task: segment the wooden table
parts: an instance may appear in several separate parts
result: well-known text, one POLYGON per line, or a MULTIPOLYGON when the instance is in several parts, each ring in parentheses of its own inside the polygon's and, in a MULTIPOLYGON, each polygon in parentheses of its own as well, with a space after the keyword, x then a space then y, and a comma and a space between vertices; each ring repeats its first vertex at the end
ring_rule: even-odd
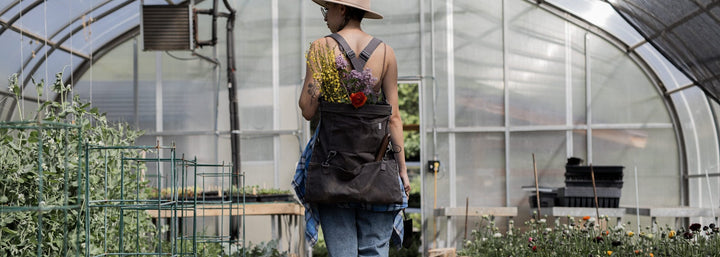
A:
POLYGON ((621 224, 622 218, 626 213, 626 208, 598 208, 597 210, 593 207, 562 207, 556 206, 554 207, 545 207, 541 208, 542 211, 541 216, 544 215, 552 216, 557 218, 566 217, 583 217, 585 216, 596 217, 599 211, 599 215, 604 216, 616 218, 617 224, 621 224))
MULTIPOLYGON (((249 216, 254 215, 304 215, 304 207, 298 203, 286 202, 272 202, 268 203, 246 203, 244 209, 241 204, 233 204, 233 209, 229 209, 229 204, 223 205, 216 204, 208 205, 197 205, 197 215, 194 215, 194 210, 178 210, 175 217, 191 217, 195 216, 200 217, 221 216, 230 215, 243 215, 243 208, 244 210, 244 214, 249 216)), ((152 217, 168 218, 172 217, 174 210, 161 210, 158 216, 158 210, 147 210, 147 213, 152 217)))
MULTIPOLYGON (((517 207, 467 207, 467 213, 468 217, 481 217, 487 215, 492 219, 495 217, 507 217, 511 220, 518 214, 517 207)), ((466 214, 466 207, 444 207, 434 209, 433 211, 434 221, 441 217, 445 217, 446 219, 448 229, 445 237, 446 247, 454 247, 452 246, 446 245, 452 233, 451 224, 451 219, 454 217, 464 217, 466 214)), ((512 229, 512 224, 508 223, 508 229, 512 229)), ((437 238, 434 238, 435 241, 437 238)))
MULTIPOLYGON (((145 211, 153 218, 192 217, 199 217, 240 216, 244 215, 248 216, 271 215, 271 221, 272 238, 283 242, 283 227, 282 217, 289 216, 288 227, 297 227, 298 232, 296 240, 290 240, 290 243, 294 242, 298 242, 297 246, 288 245, 289 250, 295 248, 299 256, 306 256, 304 214, 305 210, 301 204, 292 202, 276 202, 260 203, 254 202, 252 203, 246 203, 244 207, 240 204, 234 204, 231 210, 229 204, 222 205, 218 204, 198 204, 195 211, 191 209, 180 209, 176 211, 170 210, 149 210, 145 211)), ((293 239, 292 233, 288 236, 293 239)))
POLYGON ((717 215, 720 215, 720 209, 716 209, 714 213, 715 217, 713 215, 713 210, 710 208, 684 207, 638 207, 640 208, 632 207, 626 207, 627 211, 627 214, 639 215, 642 216, 647 216, 651 217, 651 224, 654 230, 655 229, 657 217, 675 217, 675 225, 678 226, 679 220, 681 218, 706 217, 713 217, 716 223, 717 223, 718 219, 717 215))

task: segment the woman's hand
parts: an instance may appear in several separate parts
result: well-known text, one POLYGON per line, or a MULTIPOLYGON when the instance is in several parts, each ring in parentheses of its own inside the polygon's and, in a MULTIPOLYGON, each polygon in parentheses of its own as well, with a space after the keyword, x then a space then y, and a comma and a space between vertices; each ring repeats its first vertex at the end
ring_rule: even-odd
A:
POLYGON ((406 169, 405 172, 401 172, 401 177, 406 195, 410 196, 409 195, 411 190, 411 188, 409 180, 406 169))

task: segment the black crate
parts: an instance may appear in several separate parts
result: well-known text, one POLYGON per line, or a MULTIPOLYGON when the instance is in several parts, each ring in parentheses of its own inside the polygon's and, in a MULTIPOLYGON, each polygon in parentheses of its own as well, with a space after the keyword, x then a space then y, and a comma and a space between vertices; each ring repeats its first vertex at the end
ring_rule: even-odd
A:
MULTIPOLYGON (((592 166, 592 170, 595 174, 595 179, 596 183, 600 181, 608 181, 615 182, 623 180, 623 172, 624 166, 592 166)), ((590 166, 579 166, 569 165, 565 167, 566 171, 565 176, 566 182, 571 181, 592 181, 591 172, 590 166)))
MULTIPOLYGON (((555 192, 540 192, 540 205, 542 208, 547 207, 552 207, 557 206, 557 193, 555 192)), ((532 194, 529 198, 529 202, 530 208, 537 208, 537 201, 536 194, 532 194)))
MULTIPOLYGON (((569 196, 565 196, 561 198, 560 197, 559 202, 561 206, 572 207, 595 207, 594 197, 581 197, 569 196)), ((598 204, 600 208, 619 208, 619 197, 598 197, 598 204)))
POLYGON ((621 198, 622 189, 615 187, 596 187, 595 191, 591 186, 589 187, 575 187, 569 186, 563 189, 563 196, 576 197, 593 197, 597 194, 598 198, 599 197, 621 198))
MULTIPOLYGON (((610 188, 616 188, 621 189, 623 186, 623 182, 622 180, 618 181, 596 180, 595 182, 595 186, 599 188, 601 187, 610 188)), ((587 187, 592 188, 593 184, 591 180, 566 180, 565 183, 566 187, 587 187)))

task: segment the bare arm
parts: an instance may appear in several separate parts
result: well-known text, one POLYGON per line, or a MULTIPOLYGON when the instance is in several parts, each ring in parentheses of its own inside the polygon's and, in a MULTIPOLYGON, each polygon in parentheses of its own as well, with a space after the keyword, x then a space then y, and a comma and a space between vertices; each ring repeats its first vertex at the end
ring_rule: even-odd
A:
MULTIPOLYGON (((303 86, 299 100, 299 106, 301 109, 303 117, 307 120, 309 120, 314 116, 317 111, 319 104, 318 100, 320 95, 320 91, 319 86, 312 77, 313 71, 311 66, 315 64, 311 62, 313 58, 307 58, 306 67, 306 73, 303 86)), ((322 39, 319 39, 312 43, 309 52, 313 51, 315 47, 322 43, 318 42, 322 39)))
POLYGON ((403 127, 403 123, 400 114, 398 102, 398 88, 397 81, 398 77, 397 62, 393 49, 386 45, 385 46, 386 56, 385 75, 382 82, 382 87, 388 102, 392 107, 392 114, 390 118, 390 129, 392 148, 393 152, 395 152, 395 157, 398 163, 399 173, 404 185, 404 189, 408 195, 410 191, 410 187, 405 160, 404 144, 403 127))

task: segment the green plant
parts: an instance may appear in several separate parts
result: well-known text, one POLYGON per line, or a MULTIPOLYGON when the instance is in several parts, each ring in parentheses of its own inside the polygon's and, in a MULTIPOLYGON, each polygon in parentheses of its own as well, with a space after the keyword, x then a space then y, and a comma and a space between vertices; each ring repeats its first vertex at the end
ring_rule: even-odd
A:
MULTIPOLYGON (((32 129, 0 129, 0 169, 3 175, 0 179, 0 205, 16 207, 32 207, 85 206, 84 192, 88 192, 91 199, 118 199, 122 187, 126 195, 139 196, 138 200, 148 198, 147 183, 139 179, 139 172, 127 172, 122 184, 119 179, 122 165, 121 155, 135 157, 139 156, 138 150, 90 151, 88 156, 84 155, 83 144, 98 145, 131 146, 142 133, 122 124, 112 124, 95 108, 90 108, 90 104, 81 102, 77 95, 70 99, 66 98, 71 89, 63 83, 62 74, 58 73, 50 90, 62 96, 59 102, 44 102, 37 111, 35 119, 37 126, 54 122, 58 123, 73 124, 82 130, 32 129), (88 168, 93 172, 78 185, 77 172, 88 168), (43 173, 42 196, 38 183, 40 169, 43 173), (85 179, 89 182, 91 188, 84 188, 85 179), (86 157, 90 167, 84 167, 86 157), (66 198, 64 192, 69 192, 70 196, 66 198), (99 171, 107 172, 107 177, 99 171)), ((44 211, 40 222, 38 213, 29 211, 2 211, 0 218, 0 256, 54 256, 73 255, 77 252, 84 252, 87 248, 93 255, 118 251, 120 236, 126 243, 124 251, 129 252, 143 251, 152 253, 158 243, 150 239, 155 238, 155 228, 146 212, 140 211, 126 211, 123 216, 125 224, 122 235, 116 222, 120 216, 118 208, 97 209, 89 211, 89 234, 85 234, 85 208, 69 208, 65 210, 44 211), (42 223, 42 236, 38 236, 38 227, 42 223), (112 224, 105 227, 106 220, 112 224), (41 252, 35 252, 41 246, 41 252)), ((16 74, 9 77, 11 91, 20 103, 21 91, 16 74)), ((45 81, 35 83, 39 100, 45 81)), ((18 104, 19 118, 24 119, 22 106, 18 104)), ((128 167, 136 166, 131 162, 125 162, 128 167)))
MULTIPOLYGON (((246 186, 244 187, 244 191, 246 195, 287 195, 291 194, 291 190, 285 190, 273 188, 267 188, 261 187, 258 185, 249 185, 251 186, 246 186)), ((236 195, 238 194, 242 194, 243 191, 234 186, 235 185, 231 186, 231 192, 236 195)), ((229 191, 226 193, 230 193, 229 191)))
MULTIPOLYGON (((289 254, 286 252, 281 252, 277 249, 278 247, 278 240, 272 240, 267 242, 262 242, 256 245, 251 242, 246 245, 245 257, 277 257, 286 256, 289 254)), ((242 252, 242 248, 236 252, 229 255, 229 256, 234 257, 243 257, 242 252)))
MULTIPOLYGON (((401 111, 401 117, 404 124, 420 124, 419 109, 419 95, 418 84, 400 84, 398 88, 398 97, 399 107, 401 111)), ((406 159, 411 160, 420 160, 420 136, 419 131, 404 131, 404 146, 406 159)))
MULTIPOLYGON (((503 234, 494 224, 491 217, 485 215, 478 229, 472 231, 473 239, 466 242, 458 255, 475 256, 621 256, 716 256, 720 249, 720 237, 714 223, 704 227, 699 224, 675 230, 668 227, 660 228, 654 232, 647 226, 644 231, 635 231, 627 230, 622 224, 605 228, 596 224, 594 218, 586 217, 577 220, 569 217, 569 223, 561 224, 557 219, 553 227, 546 223, 546 219, 537 220, 533 219, 525 223, 526 227, 523 233, 517 227, 503 234)), ((602 222, 607 224, 607 217, 601 217, 602 222)))

